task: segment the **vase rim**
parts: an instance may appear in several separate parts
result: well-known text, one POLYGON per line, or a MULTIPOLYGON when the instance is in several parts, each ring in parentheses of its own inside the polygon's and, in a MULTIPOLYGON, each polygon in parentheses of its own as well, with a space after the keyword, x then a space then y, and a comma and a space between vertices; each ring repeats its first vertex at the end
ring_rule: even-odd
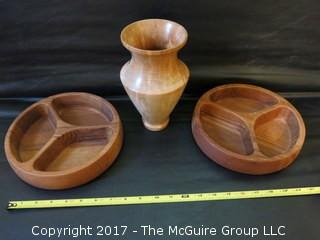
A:
POLYGON ((171 20, 154 18, 149 18, 151 19, 145 19, 136 21, 129 24, 125 27, 122 30, 120 36, 121 41, 124 47, 128 49, 131 52, 143 55, 162 55, 171 53, 176 52, 182 48, 186 43, 188 38, 188 33, 186 29, 180 24, 171 20), (149 24, 147 23, 152 23, 156 24, 157 23, 161 24, 165 27, 166 24, 170 24, 170 27, 174 27, 179 31, 180 35, 180 39, 175 42, 175 43, 168 47, 169 46, 162 47, 158 49, 151 49, 135 46, 131 43, 129 42, 128 37, 128 31, 132 30, 134 28, 138 25, 145 24, 149 24))

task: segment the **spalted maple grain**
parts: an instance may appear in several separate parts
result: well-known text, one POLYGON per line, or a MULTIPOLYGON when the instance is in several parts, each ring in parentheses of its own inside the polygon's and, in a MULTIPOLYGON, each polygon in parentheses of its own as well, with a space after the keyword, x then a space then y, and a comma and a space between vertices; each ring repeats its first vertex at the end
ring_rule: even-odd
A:
POLYGON ((172 21, 161 19, 147 19, 132 23, 125 27, 121 33, 121 40, 123 45, 131 52, 132 58, 121 68, 120 77, 123 85, 131 100, 141 115, 145 127, 152 131, 158 131, 163 129, 169 124, 169 117, 181 96, 186 86, 189 76, 189 71, 187 67, 177 56, 178 52, 185 44, 187 40, 187 32, 184 27, 172 21))

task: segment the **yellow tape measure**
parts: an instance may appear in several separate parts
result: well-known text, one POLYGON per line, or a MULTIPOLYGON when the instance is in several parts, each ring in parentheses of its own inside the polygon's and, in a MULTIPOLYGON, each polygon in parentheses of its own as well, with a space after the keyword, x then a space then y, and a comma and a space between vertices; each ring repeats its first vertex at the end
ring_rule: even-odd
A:
POLYGON ((203 193, 182 194, 160 195, 138 196, 116 197, 92 198, 48 200, 38 200, 16 201, 10 201, 8 204, 8 209, 24 209, 47 208, 83 207, 96 206, 108 206, 123 205, 146 204, 169 203, 197 202, 202 201, 232 200, 241 199, 263 198, 278 197, 300 196, 305 195, 313 195, 320 194, 320 186, 318 187, 308 187, 292 188, 276 189, 264 190, 242 191, 221 192, 203 193))

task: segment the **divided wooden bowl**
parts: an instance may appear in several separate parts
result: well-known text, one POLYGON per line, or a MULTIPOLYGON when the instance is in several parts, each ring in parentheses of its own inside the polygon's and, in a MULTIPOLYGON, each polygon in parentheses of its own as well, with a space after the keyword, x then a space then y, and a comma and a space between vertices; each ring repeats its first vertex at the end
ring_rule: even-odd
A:
POLYGON ((211 159, 222 166, 231 170, 243 173, 256 175, 272 173, 284 169, 294 161, 301 149, 303 145, 305 137, 305 126, 302 118, 298 111, 286 100, 280 96, 270 91, 263 88, 251 85, 241 84, 229 84, 214 88, 204 94, 199 100, 195 108, 192 123, 192 131, 196 142, 202 151, 211 159))
POLYGON ((120 151, 123 139, 123 135, 121 122, 117 112, 111 104, 102 98, 88 93, 64 93, 47 98, 36 103, 29 107, 17 117, 8 130, 5 140, 5 152, 9 163, 18 176, 26 182, 36 187, 47 189, 64 189, 74 187, 85 183, 93 179, 102 173, 110 166, 117 156, 120 151))

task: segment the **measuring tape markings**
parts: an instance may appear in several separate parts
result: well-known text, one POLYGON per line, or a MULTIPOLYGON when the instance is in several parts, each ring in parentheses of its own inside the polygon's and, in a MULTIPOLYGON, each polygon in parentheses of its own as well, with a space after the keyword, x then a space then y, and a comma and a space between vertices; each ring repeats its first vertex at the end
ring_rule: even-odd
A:
POLYGON ((173 203, 208 201, 229 200, 261 198, 298 196, 320 194, 320 186, 318 187, 311 187, 291 188, 277 189, 263 190, 241 191, 221 192, 203 193, 181 194, 161 195, 136 196, 118 197, 92 198, 70 199, 35 200, 19 201, 9 201, 8 205, 8 209, 22 209, 45 208, 79 207, 100 206, 130 205, 139 204, 173 203))

